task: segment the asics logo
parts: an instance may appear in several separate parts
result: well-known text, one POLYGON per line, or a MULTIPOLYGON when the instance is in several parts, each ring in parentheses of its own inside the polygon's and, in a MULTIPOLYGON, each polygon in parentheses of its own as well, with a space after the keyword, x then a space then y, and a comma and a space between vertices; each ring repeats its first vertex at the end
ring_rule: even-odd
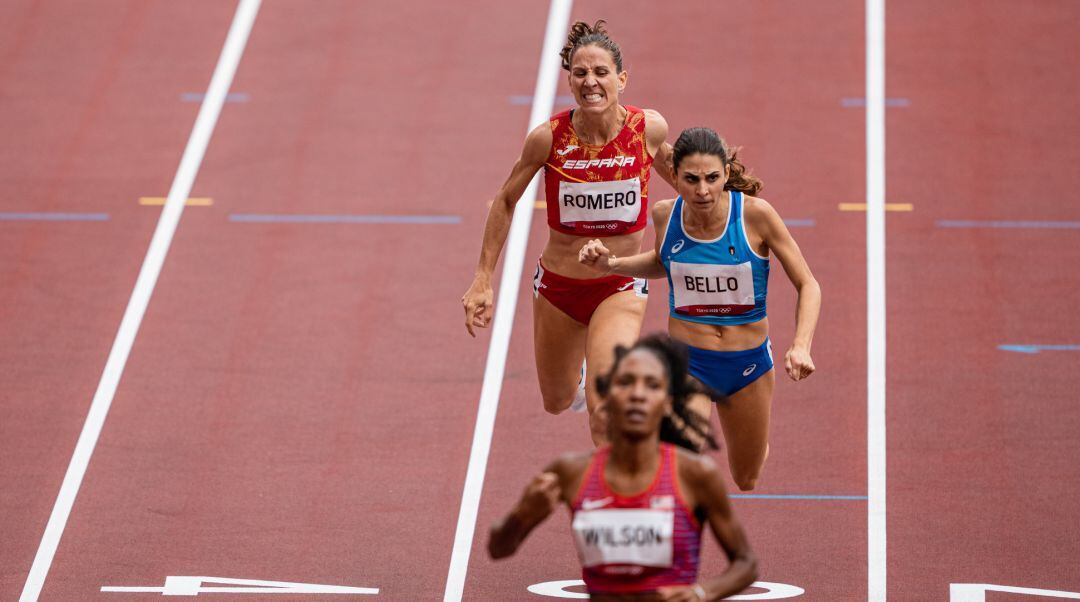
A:
POLYGON ((582 500, 581 506, 582 510, 592 510, 604 507, 612 502, 613 498, 609 496, 605 498, 597 500, 586 499, 582 500))
POLYGON ((672 246, 671 251, 673 253, 678 253, 683 247, 685 243, 685 239, 680 239, 672 246))
POLYGON ((570 152, 581 147, 575 145, 569 145, 561 150, 556 151, 559 156, 564 156, 570 152))
POLYGON ((750 366, 745 369, 742 373, 743 377, 751 375, 755 370, 756 370, 757 366, 756 364, 751 364, 750 366))

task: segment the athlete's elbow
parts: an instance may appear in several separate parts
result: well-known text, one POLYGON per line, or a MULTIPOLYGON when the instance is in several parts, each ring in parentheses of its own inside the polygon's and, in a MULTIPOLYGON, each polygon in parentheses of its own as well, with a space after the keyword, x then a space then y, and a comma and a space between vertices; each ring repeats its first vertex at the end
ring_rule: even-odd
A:
POLYGON ((807 295, 811 294, 820 299, 821 293, 821 288, 819 282, 812 275, 803 280, 796 287, 800 295, 807 295))
POLYGON ((757 581, 759 574, 759 569, 757 559, 751 552, 738 560, 742 566, 742 574, 740 580, 741 589, 745 589, 746 587, 750 587, 753 583, 757 581))
POLYGON ((493 529, 493 531, 489 538, 487 547, 489 555, 493 560, 499 560, 513 555, 516 550, 516 546, 514 546, 508 542, 502 541, 499 539, 493 529))
POLYGON ((517 199, 504 192, 499 192, 491 202, 491 210, 500 210, 511 213, 514 211, 517 201, 517 199))

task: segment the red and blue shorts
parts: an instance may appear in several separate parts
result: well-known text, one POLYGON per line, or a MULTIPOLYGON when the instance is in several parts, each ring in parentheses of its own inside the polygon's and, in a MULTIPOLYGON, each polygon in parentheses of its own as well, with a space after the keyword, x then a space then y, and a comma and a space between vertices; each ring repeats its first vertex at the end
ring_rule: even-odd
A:
POLYGON ((533 287, 534 297, 541 295, 557 308, 583 325, 588 325, 593 314, 599 305, 607 298, 620 292, 633 291, 639 298, 647 298, 648 292, 647 280, 617 275, 610 275, 593 279, 577 279, 565 277, 545 269, 538 258, 533 287))

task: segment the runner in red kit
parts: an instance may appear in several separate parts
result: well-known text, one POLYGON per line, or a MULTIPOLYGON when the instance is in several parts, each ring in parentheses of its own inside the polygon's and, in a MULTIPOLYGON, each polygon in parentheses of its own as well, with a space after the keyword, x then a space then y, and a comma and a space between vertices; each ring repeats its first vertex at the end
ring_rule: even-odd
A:
POLYGON ((700 391, 700 385, 688 377, 686 348, 664 336, 646 337, 629 349, 617 348, 612 371, 601 378, 597 388, 603 395, 610 443, 586 454, 568 454, 552 463, 533 479, 512 511, 492 527, 487 548, 492 557, 501 558, 514 554, 534 527, 549 517, 561 501, 569 507, 575 542, 590 600, 674 601, 693 602, 722 599, 747 587, 756 579, 756 559, 731 509, 718 468, 709 457, 675 447, 698 448, 702 438, 715 447, 700 417, 687 408, 687 397, 700 391), (702 525, 707 524, 729 560, 725 573, 699 581, 702 525))
POLYGON ((638 336, 645 309, 647 290, 644 280, 617 276, 596 277, 592 270, 577 263, 578 250, 591 238, 601 237, 620 256, 639 253, 646 223, 650 169, 656 162, 660 174, 670 182, 666 122, 657 112, 619 104, 619 96, 628 82, 619 48, 598 20, 593 27, 581 21, 573 25, 561 54, 578 107, 558 114, 529 133, 521 155, 493 202, 486 222, 480 259, 473 282, 463 297, 467 332, 475 336, 474 327, 488 327, 493 316, 492 274, 504 244, 516 203, 538 170, 544 169, 549 239, 537 263, 534 279, 534 345, 539 385, 545 409, 555 415, 585 400, 589 413, 594 443, 604 442, 604 430, 595 413, 598 400, 592 381, 610 367, 616 344, 630 345, 638 336))

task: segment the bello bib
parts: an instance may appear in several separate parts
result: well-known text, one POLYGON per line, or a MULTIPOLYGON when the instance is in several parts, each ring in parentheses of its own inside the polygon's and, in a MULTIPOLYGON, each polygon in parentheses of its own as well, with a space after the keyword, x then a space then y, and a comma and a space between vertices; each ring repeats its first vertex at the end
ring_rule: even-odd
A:
POLYGON ((694 264, 671 261, 670 272, 676 312, 687 315, 738 315, 752 310, 755 306, 755 293, 751 262, 732 265, 714 264, 694 264))

